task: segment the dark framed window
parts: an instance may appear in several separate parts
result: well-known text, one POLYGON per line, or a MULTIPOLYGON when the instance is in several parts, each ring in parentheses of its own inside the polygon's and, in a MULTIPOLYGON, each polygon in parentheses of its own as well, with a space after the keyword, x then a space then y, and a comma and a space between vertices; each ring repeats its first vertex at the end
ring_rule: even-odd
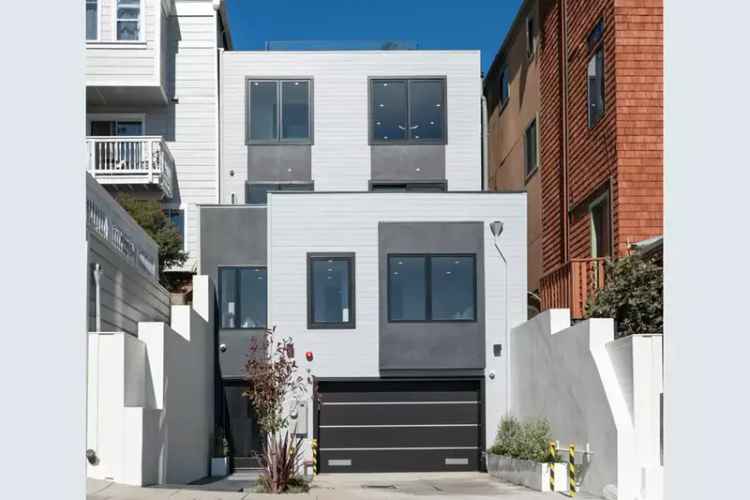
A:
POLYGON ((265 182, 255 183, 246 183, 245 199, 247 204, 267 204, 267 192, 276 191, 314 191, 314 182, 280 183, 265 182))
POLYGON ((447 322, 476 321, 477 315, 476 306, 477 302, 476 257, 472 254, 390 254, 388 258, 388 322, 447 322))
POLYGON ((98 22, 99 18, 98 13, 98 0, 86 0, 85 4, 86 26, 86 40, 98 40, 98 22))
POLYGON ((247 143, 252 144, 273 144, 284 143, 311 144, 313 136, 312 99, 312 80, 306 79, 247 79, 247 143))
POLYGON ((527 177, 537 170, 538 166, 538 136, 537 121, 535 118, 526 129, 524 137, 525 174, 527 177))
POLYGON ((355 329, 355 257, 353 253, 309 253, 307 257, 308 291, 308 329, 355 329))
POLYGON ((447 181, 423 181, 410 182, 390 181, 370 181, 369 186, 372 192, 447 192, 447 181))
POLYGON ((527 55, 530 59, 534 55, 536 47, 535 44, 535 34, 534 32, 535 28, 534 17, 530 16, 526 18, 526 37, 527 51, 527 55))
POLYGON ((218 270, 219 280, 220 324, 222 329, 250 329, 265 328, 267 324, 267 269, 263 267, 221 267, 218 270))
POLYGON ((607 257, 611 256, 611 222, 609 196, 606 192, 589 205, 589 209, 591 220, 591 253, 592 257, 607 257))
POLYGON ((447 144, 446 125, 446 78, 413 78, 411 79, 370 79, 370 144, 447 144))
POLYGON ((501 108, 505 106, 509 99, 509 85, 508 70, 507 66, 503 66, 499 74, 499 103, 501 108))
POLYGON ((596 125, 603 115, 605 110, 604 93, 604 61, 603 38, 604 31, 603 20, 600 19, 592 30, 587 38, 587 44, 591 54, 587 66, 587 88, 588 94, 587 98, 588 108, 588 125, 590 129, 596 125))

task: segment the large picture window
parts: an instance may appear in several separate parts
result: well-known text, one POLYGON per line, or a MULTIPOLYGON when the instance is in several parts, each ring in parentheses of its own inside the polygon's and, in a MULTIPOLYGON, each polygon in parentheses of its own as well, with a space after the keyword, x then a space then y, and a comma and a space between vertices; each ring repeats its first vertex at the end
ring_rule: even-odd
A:
POLYGON ((220 267, 219 271, 220 309, 220 320, 221 328, 228 329, 244 329, 265 328, 267 324, 267 271, 265 267, 220 267))
POLYGON ((116 19, 116 26, 117 40, 126 41, 137 41, 141 39, 141 0, 117 0, 116 19))
POLYGON ((308 254, 308 328, 355 328, 355 292, 354 277, 355 273, 354 254, 348 253, 329 253, 327 254, 308 254))
POLYGON ((467 321, 475 321, 477 316, 476 307, 476 268, 474 255, 455 254, 433 255, 397 255, 388 255, 388 317, 391 322, 467 321))
POLYGON ((445 117, 445 78, 420 78, 418 79, 371 79, 370 99, 371 115, 370 135, 372 144, 446 144, 445 117))
POLYGON ((248 114, 247 137, 248 143, 264 144, 285 143, 299 143, 308 144, 312 142, 312 82, 308 80, 252 80, 248 81, 248 95, 247 110, 248 114))

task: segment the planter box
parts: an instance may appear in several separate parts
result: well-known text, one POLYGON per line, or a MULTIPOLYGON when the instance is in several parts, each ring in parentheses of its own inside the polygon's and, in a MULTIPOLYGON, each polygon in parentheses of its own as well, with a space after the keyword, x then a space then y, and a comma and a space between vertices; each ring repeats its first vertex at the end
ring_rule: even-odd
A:
MULTIPOLYGON (((498 479, 515 484, 522 485, 535 490, 545 492, 550 491, 549 476, 549 464, 517 459, 505 456, 494 455, 487 452, 487 469, 489 474, 498 479)), ((555 491, 564 492, 568 491, 567 464, 557 462, 554 466, 555 478, 555 491)))
POLYGON ((212 457, 210 465, 210 475, 213 477, 221 477, 229 475, 229 461, 228 457, 212 457))

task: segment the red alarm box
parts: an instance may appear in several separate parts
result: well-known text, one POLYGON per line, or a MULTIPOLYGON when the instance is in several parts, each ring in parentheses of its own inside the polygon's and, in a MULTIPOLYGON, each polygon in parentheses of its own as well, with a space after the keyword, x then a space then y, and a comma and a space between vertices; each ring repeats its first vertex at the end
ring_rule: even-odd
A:
POLYGON ((305 354, 306 360, 309 362, 313 361, 314 356, 312 351, 307 351, 305 354))

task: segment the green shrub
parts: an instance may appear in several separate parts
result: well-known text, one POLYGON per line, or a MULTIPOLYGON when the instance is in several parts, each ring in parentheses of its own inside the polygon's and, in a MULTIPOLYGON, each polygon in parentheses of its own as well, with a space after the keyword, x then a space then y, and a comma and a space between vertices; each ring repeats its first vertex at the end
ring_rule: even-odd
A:
POLYGON ((508 416, 501 419, 496 439, 493 445, 488 451, 493 454, 507 456, 518 459, 531 460, 537 462, 547 462, 549 458, 548 448, 550 439, 550 423, 545 418, 530 419, 522 423, 512 416, 508 416))
POLYGON ((586 305, 586 318, 613 318, 616 324, 618 336, 649 333, 663 333, 663 269, 651 260, 634 254, 607 264, 605 286, 593 294, 586 305))

